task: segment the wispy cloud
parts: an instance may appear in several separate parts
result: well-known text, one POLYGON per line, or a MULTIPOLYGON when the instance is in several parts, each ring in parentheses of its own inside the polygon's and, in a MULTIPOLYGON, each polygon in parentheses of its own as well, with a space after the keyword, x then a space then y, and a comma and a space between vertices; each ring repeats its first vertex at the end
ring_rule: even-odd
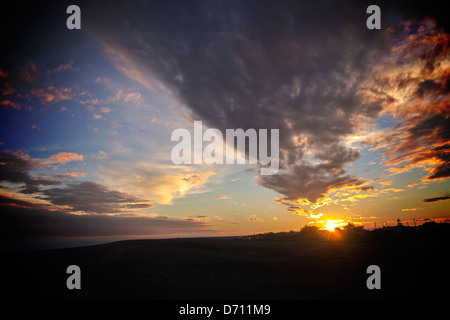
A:
POLYGON ((62 64, 57 67, 53 69, 48 70, 47 73, 49 74, 53 73, 62 72, 69 70, 75 72, 79 71, 79 68, 74 66, 74 60, 70 60, 68 63, 62 64))
POLYGON ((422 210, 424 209, 420 207, 417 207, 413 208, 406 208, 400 210, 403 212, 418 211, 422 210))
POLYGON ((63 101, 70 100, 74 97, 74 94, 72 88, 57 88, 53 86, 49 86, 44 89, 34 89, 31 91, 31 95, 36 98, 40 99, 41 103, 46 104, 52 104, 63 101))
POLYGON ((154 85, 150 81, 148 76, 143 74, 139 69, 139 67, 129 59, 120 53, 119 51, 115 50, 111 47, 107 47, 105 51, 106 56, 114 65, 118 70, 125 74, 129 78, 138 82, 144 86, 152 91, 155 91, 154 85))
POLYGON ((21 110, 22 109, 21 105, 20 105, 17 103, 7 99, 2 101, 1 100, 0 105, 10 107, 13 109, 17 110, 21 110))
POLYGON ((179 166, 160 164, 149 162, 131 162, 125 163, 115 162, 111 162, 102 166, 100 170, 100 174, 102 181, 108 185, 113 186, 121 190, 129 192, 150 200, 154 203, 167 204, 171 204, 174 199, 180 198, 190 194, 201 193, 206 191, 206 186, 211 176, 215 175, 215 172, 209 171, 199 171, 187 166, 179 166))
POLYGON ((73 161, 83 161, 84 157, 80 154, 68 152, 59 152, 61 153, 54 154, 49 157, 46 159, 36 159, 36 162, 40 165, 41 165, 64 164, 73 161))
POLYGON ((100 159, 109 159, 110 157, 107 153, 101 150, 100 149, 97 153, 90 155, 91 158, 100 159))
POLYGON ((232 199, 232 197, 231 196, 227 196, 221 195, 223 196, 216 196, 216 199, 223 200, 228 199, 232 199))
POLYGON ((86 174, 81 172, 69 172, 67 173, 56 174, 55 177, 57 178, 65 178, 74 179, 86 176, 86 174))

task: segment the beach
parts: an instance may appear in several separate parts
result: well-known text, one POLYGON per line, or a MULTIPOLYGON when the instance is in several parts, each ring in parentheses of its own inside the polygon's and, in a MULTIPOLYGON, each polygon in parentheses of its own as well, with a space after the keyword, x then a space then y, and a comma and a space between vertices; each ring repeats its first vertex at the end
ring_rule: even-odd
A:
POLYGON ((429 241, 381 241, 363 242, 315 241, 266 241, 235 237, 218 238, 170 239, 158 240, 129 240, 75 248, 44 250, 24 250, 3 252, 2 273, 2 288, 10 299, 92 299, 215 300, 285 300, 308 299, 433 299, 448 297, 449 280, 446 274, 450 266, 444 249, 448 248, 445 242, 429 241), (66 270, 69 265, 78 265, 81 271, 81 290, 69 290, 66 286, 67 275, 66 270), (366 283, 368 277, 367 268, 372 264, 381 268, 381 290, 368 290, 366 283))

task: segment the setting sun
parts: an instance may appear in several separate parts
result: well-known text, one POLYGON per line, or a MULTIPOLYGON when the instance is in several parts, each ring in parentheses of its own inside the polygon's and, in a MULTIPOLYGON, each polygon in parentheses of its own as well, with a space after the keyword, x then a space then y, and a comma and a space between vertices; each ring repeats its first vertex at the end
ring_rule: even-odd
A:
POLYGON ((337 221, 332 220, 328 220, 326 225, 323 227, 327 230, 334 232, 336 227, 338 227, 337 221))

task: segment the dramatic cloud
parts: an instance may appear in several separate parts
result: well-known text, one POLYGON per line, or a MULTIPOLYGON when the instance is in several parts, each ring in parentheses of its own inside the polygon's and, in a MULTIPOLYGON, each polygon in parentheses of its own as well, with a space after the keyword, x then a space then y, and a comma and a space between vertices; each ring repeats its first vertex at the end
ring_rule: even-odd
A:
MULTIPOLYGON (((320 4, 291 1, 263 1, 222 2, 201 1, 195 6, 182 1, 158 2, 149 1, 136 6, 130 3, 84 2, 84 28, 97 36, 106 46, 104 54, 119 71, 153 91, 166 95, 188 110, 190 119, 202 120, 207 126, 224 130, 229 128, 280 129, 280 171, 274 176, 257 176, 257 184, 280 193, 285 203, 300 204, 303 198, 312 203, 318 202, 333 190, 362 187, 368 182, 349 173, 349 166, 362 155, 351 140, 373 128, 373 121, 384 115, 394 115, 400 123, 390 130, 383 128, 378 135, 372 134, 366 142, 383 154, 383 163, 393 174, 420 167, 430 170, 426 180, 446 179, 449 175, 448 93, 450 73, 448 66, 448 36, 431 21, 401 23, 391 28, 394 21, 399 22, 400 18, 390 11, 383 13, 385 28, 374 32, 365 27, 365 4, 328 1, 320 4)), ((131 169, 124 170, 130 174, 105 175, 109 185, 116 185, 124 193, 128 185, 130 189, 148 190, 144 197, 165 203, 189 193, 205 182, 195 183, 194 175, 131 169)), ((103 120, 110 109, 99 103, 140 103, 143 95, 135 90, 118 89, 108 98, 79 97, 79 90, 49 85, 32 91, 31 95, 46 105, 75 98, 90 107, 94 118, 103 120)), ((74 64, 70 62, 51 70, 59 72, 73 68, 74 64)), ((24 69, 33 76, 38 70, 29 64, 24 69)))
POLYGON ((450 70, 449 31, 445 11, 431 3, 417 6, 405 0, 391 2, 380 0, 382 26, 381 30, 367 30, 366 25, 368 3, 355 0, 332 1, 260 0, 185 0, 128 2, 78 0, 82 11, 82 31, 66 33, 63 2, 51 1, 45 5, 19 5, 7 13, 17 18, 5 20, 2 36, 5 47, 0 53, 0 139, 4 142, 0 156, 0 206, 9 212, 2 217, 20 233, 22 225, 32 236, 40 227, 50 235, 100 236, 157 233, 167 226, 167 230, 207 230, 206 222, 218 226, 223 220, 242 225, 238 228, 220 228, 224 233, 247 232, 246 225, 256 229, 284 229, 309 220, 345 219, 349 221, 364 213, 366 220, 396 219, 399 212, 416 216, 441 216, 447 199, 450 153, 449 114, 450 70), (280 169, 276 175, 260 176, 260 165, 237 166, 173 165, 170 155, 170 132, 183 126, 190 130, 193 120, 202 120, 204 128, 231 129, 278 129, 280 133, 280 169), (423 213, 413 199, 423 200, 423 213), (218 204, 221 217, 213 216, 218 204), (186 221, 174 220, 172 216, 183 217, 186 221), (282 218, 279 210, 289 211, 282 218))
POLYGON ((205 1, 193 7, 179 2, 147 3, 138 8, 130 4, 113 5, 102 2, 97 10, 93 8, 91 12, 103 12, 87 19, 87 27, 96 34, 133 69, 140 65, 140 75, 134 79, 142 83, 141 75, 145 74, 148 79, 158 79, 163 90, 191 111, 191 118, 204 121, 208 126, 222 130, 229 128, 280 129, 280 144, 283 168, 278 175, 260 177, 260 184, 286 195, 287 199, 307 198, 314 202, 330 189, 361 183, 357 179, 347 174, 344 167, 359 157, 359 153, 345 145, 344 138, 353 133, 360 122, 377 117, 382 108, 379 104, 365 103, 359 95, 359 84, 367 75, 368 66, 382 53, 376 50, 385 40, 382 33, 368 33, 364 25, 354 29, 364 8, 357 6, 343 10, 339 3, 328 3, 321 6, 296 2, 259 2, 255 1, 235 2, 217 2, 205 1), (327 25, 314 19, 320 11, 320 21, 327 20, 327 25))
POLYGON ((372 139, 367 140, 377 149, 381 149, 384 157, 384 165, 389 166, 388 170, 394 174, 405 172, 417 167, 422 167, 430 173, 423 180, 435 180, 448 178, 450 174, 450 120, 448 116, 450 112, 449 96, 450 92, 450 35, 443 32, 432 19, 419 22, 408 22, 402 23, 390 29, 392 33, 397 34, 396 41, 388 58, 381 60, 379 64, 374 66, 374 80, 368 80, 366 85, 372 93, 396 103, 384 103, 384 114, 394 116, 398 122, 396 126, 389 130, 384 131, 372 139))
POLYGON ((326 165, 319 165, 315 166, 310 164, 296 165, 288 170, 273 176, 267 176, 260 180, 263 186, 269 187, 282 194, 285 195, 284 200, 295 202, 301 198, 307 198, 310 202, 315 202, 319 199, 324 197, 327 191, 333 189, 337 189, 345 187, 354 187, 362 184, 364 182, 353 177, 343 175, 332 170, 326 165))

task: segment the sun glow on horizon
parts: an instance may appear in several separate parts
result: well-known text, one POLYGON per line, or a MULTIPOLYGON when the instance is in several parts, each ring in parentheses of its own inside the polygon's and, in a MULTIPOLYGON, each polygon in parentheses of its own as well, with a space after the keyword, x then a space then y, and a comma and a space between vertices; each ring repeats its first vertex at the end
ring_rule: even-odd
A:
POLYGON ((340 220, 327 220, 327 222, 324 226, 324 229, 329 231, 334 232, 335 230, 339 225, 340 220))

